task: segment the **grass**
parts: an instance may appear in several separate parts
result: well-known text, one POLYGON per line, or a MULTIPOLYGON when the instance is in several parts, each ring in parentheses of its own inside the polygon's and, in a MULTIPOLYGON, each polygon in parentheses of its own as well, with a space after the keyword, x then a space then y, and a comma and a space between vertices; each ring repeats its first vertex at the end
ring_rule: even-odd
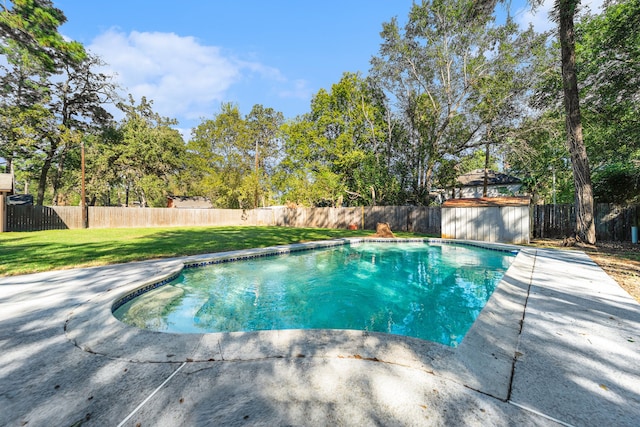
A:
MULTIPOLYGON (((236 250, 335 238, 370 236, 373 232, 369 230, 352 230, 272 227, 199 227, 179 228, 166 228, 104 229, 55 230, 34 232, 13 232, 0 234, 0 276, 6 276, 69 268, 93 266, 144 260, 236 250)), ((411 233, 394 233, 399 237, 425 236, 411 233)))

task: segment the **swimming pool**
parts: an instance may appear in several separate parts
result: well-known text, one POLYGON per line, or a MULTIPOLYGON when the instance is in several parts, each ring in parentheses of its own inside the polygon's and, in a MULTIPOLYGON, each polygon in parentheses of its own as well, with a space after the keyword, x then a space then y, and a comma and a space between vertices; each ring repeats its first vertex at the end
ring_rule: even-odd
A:
POLYGON ((252 331, 282 329, 350 329, 397 334, 457 346, 473 323, 514 258, 513 253, 455 244, 367 242, 235 262, 229 262, 185 270, 174 280, 123 304, 113 313, 117 318, 130 325, 157 331, 185 333, 252 331))

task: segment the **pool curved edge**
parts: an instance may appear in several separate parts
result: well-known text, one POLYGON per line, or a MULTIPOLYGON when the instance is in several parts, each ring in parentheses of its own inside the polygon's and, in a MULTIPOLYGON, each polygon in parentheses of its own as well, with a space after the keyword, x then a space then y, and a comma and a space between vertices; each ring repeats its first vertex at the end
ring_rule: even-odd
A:
POLYGON ((368 242, 401 243, 410 242, 436 244, 451 244, 497 250, 503 252, 519 252, 519 248, 513 245, 472 241, 460 241, 448 239, 422 238, 348 238, 309 242, 277 246, 199 255, 182 258, 182 266, 173 273, 160 277, 154 277, 132 291, 126 292, 119 296, 112 305, 112 312, 133 299, 145 293, 167 284, 176 278, 181 273, 183 269, 203 267, 209 265, 281 255, 296 252, 346 245, 353 245, 368 242))
MULTIPOLYGON (((65 326, 66 337, 82 350, 127 361, 165 363, 254 360, 272 358, 329 357, 362 359, 366 361, 398 364, 434 373, 498 398, 506 399, 525 304, 537 250, 511 245, 466 241, 451 241, 444 239, 410 239, 431 242, 466 244, 505 251, 519 250, 518 254, 479 316, 458 347, 454 348, 437 343, 403 336, 352 330, 286 330, 221 333, 179 334, 142 330, 122 323, 112 315, 113 308, 130 295, 172 278, 188 265, 277 254, 344 244, 356 244, 370 239, 364 238, 352 238, 194 256, 158 262, 158 274, 142 284, 125 281, 127 264, 123 266, 123 285, 98 295, 86 304, 78 307, 68 316, 65 326)), ((408 239, 394 239, 404 242, 408 239)))

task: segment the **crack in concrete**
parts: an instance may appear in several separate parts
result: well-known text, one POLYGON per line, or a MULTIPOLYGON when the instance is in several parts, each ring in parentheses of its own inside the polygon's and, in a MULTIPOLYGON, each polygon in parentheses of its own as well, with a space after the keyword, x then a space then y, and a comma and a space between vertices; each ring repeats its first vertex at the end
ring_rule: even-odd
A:
POLYGON ((521 333, 524 326, 524 322, 526 315, 526 311, 529 298, 533 281, 533 275, 535 270, 535 266, 537 259, 537 255, 538 251, 536 250, 534 253, 534 257, 528 282, 527 290, 527 294, 525 300, 521 318, 519 323, 520 325, 518 333, 518 341, 513 358, 510 377, 509 386, 505 402, 510 402, 512 392, 514 376, 515 376, 515 368, 518 358, 523 354, 518 351, 520 340, 521 333))

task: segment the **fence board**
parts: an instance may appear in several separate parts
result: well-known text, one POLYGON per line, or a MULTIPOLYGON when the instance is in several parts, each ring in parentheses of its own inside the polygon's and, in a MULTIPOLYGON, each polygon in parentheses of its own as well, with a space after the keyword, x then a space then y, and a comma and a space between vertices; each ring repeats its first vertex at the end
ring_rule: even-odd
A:
POLYGON ((7 208, 7 218, 6 231, 32 231, 81 228, 82 220, 81 211, 79 207, 44 206, 22 205, 9 205, 7 208))
MULTIPOLYGON (((631 227, 638 224, 638 206, 621 207, 613 204, 596 204, 594 218, 596 229, 596 239, 604 241, 631 241, 631 227)), ((574 205, 539 205, 533 207, 533 234, 535 238, 563 238, 571 235, 574 231, 576 216, 574 205)))
MULTIPOLYGON (((272 209, 239 210, 235 209, 193 209, 88 207, 88 222, 90 228, 153 227, 164 226, 229 226, 252 225, 299 227, 346 228, 351 224, 355 224, 360 228, 375 230, 378 222, 388 222, 394 231, 406 231, 437 235, 441 234, 443 211, 439 207, 393 206, 371 206, 373 207, 272 209)), ((21 206, 9 205, 7 209, 6 231, 29 231, 74 228, 82 228, 81 207, 65 207, 21 206)), ((596 204, 595 216, 597 240, 606 241, 631 241, 631 226, 637 224, 640 211, 637 206, 622 207, 608 204, 596 204)), ((532 207, 532 218, 529 230, 534 238, 561 238, 572 234, 575 222, 575 207, 571 205, 539 205, 532 207)), ((490 238, 495 232, 486 222, 474 221, 472 225, 475 230, 464 230, 465 235, 476 235, 483 238, 490 238)), ((451 229, 452 235, 463 231, 451 229)), ((442 234, 446 235, 447 231, 443 229, 442 234)), ((526 232, 524 223, 522 233, 526 232)))

